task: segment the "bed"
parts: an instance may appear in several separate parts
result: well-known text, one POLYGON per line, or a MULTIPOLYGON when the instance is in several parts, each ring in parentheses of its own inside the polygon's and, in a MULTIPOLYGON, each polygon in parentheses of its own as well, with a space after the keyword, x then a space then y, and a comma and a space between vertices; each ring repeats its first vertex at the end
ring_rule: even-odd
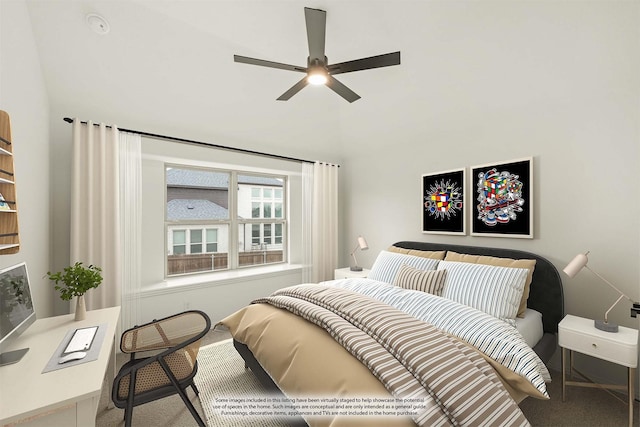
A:
POLYGON ((256 301, 221 321, 231 332, 235 346, 247 366, 268 389, 293 401, 310 398, 327 402, 326 408, 335 408, 336 399, 354 397, 375 402, 404 402, 427 402, 404 412, 370 411, 352 411, 302 412, 304 417, 289 419, 291 424, 318 426, 350 425, 389 426, 452 424, 477 425, 491 420, 492 425, 528 425, 517 404, 526 397, 548 399, 545 383, 551 380, 545 365, 555 351, 557 327, 564 314, 562 283, 554 264, 537 254, 516 250, 423 242, 401 241, 380 252, 368 278, 337 280, 285 288, 268 297, 256 301), (492 284, 489 290, 483 288, 481 297, 474 293, 473 280, 492 284), (455 399, 448 395, 456 382, 455 399), (495 400, 495 409, 486 403, 495 400))

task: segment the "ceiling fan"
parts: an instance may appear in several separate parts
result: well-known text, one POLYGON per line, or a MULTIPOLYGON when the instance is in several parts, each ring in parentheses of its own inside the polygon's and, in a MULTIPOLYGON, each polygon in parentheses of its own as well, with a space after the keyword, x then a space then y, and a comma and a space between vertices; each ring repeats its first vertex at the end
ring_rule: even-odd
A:
POLYGON ((400 51, 329 65, 325 52, 326 11, 304 7, 305 15, 309 53, 307 60, 307 67, 298 66, 235 55, 233 60, 236 62, 305 73, 305 77, 276 99, 286 101, 309 84, 319 85, 324 84, 350 103, 360 99, 360 96, 332 76, 338 74, 396 65, 400 65, 400 51))

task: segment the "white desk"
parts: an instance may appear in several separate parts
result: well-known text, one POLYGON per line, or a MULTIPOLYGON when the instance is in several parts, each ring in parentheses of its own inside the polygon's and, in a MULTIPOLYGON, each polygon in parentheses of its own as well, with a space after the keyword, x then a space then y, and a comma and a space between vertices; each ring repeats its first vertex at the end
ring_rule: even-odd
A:
POLYGON ((30 351, 17 363, 0 367, 0 426, 24 420, 29 422, 18 426, 49 426, 56 425, 89 427, 94 426, 103 383, 108 368, 108 379, 112 382, 115 374, 115 350, 114 339, 120 313, 120 306, 106 309, 88 311, 85 320, 75 322, 73 314, 36 320, 13 344, 9 350, 28 347, 30 351), (42 374, 42 371, 68 331, 99 324, 107 324, 107 331, 97 360, 42 374))

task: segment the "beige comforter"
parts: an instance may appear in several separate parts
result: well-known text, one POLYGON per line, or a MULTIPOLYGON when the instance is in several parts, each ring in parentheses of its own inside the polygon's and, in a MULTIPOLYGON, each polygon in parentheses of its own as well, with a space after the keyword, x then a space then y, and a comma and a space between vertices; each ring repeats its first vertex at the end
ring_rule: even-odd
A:
MULTIPOLYGON (((333 319, 335 307, 331 313, 305 319, 291 312, 308 312, 305 304, 314 304, 320 293, 343 294, 344 290, 331 289, 318 285, 305 285, 281 291, 277 295, 246 307, 220 322, 229 328, 235 339, 247 345, 261 364, 288 397, 327 396, 379 396, 385 399, 402 396, 403 390, 393 389, 393 377, 380 375, 380 368, 374 375, 366 365, 372 366, 370 361, 364 360, 363 355, 346 350, 328 331, 326 316, 334 320, 327 322, 340 324, 340 320, 333 319), (318 327, 313 322, 323 325, 318 327)), ((482 375, 474 377, 473 381, 482 383, 482 393, 488 392, 495 396, 503 394, 497 404, 506 415, 494 420, 496 410, 486 407, 487 399, 465 381, 457 389, 466 396, 450 408, 440 401, 449 399, 436 396, 429 384, 420 394, 434 400, 429 407, 445 405, 436 412, 431 409, 413 417, 351 417, 344 415, 332 416, 306 417, 310 425, 317 426, 358 425, 367 426, 395 426, 414 425, 414 420, 423 425, 432 425, 436 422, 445 424, 478 425, 493 419, 492 425, 503 424, 526 424, 526 420, 513 400, 509 398, 493 370, 481 366, 482 375), (474 407, 473 411, 467 413, 459 408, 474 407)), ((457 365, 470 363, 462 359, 470 359, 476 370, 481 357, 469 356, 470 348, 449 336, 442 334, 436 338, 450 349, 455 348, 455 357, 466 354, 457 365)), ((516 375, 510 375, 497 367, 502 374, 501 380, 515 385, 510 391, 518 400, 522 395, 535 393, 516 375)), ((364 316, 361 320, 369 324, 381 315, 371 313, 370 308, 364 310, 355 308, 357 316, 364 316)), ((378 302, 373 303, 359 294, 351 303, 355 304, 359 300, 366 300, 370 307, 378 307, 385 313, 390 307, 378 302)), ((440 378, 440 383, 455 382, 456 374, 443 373, 440 378)), ((413 327, 417 321, 420 328, 434 328, 409 316, 413 327)), ((407 369, 415 374, 417 364, 407 369)), ((393 308, 393 316, 398 316, 398 312, 393 308)), ((418 372, 418 384, 423 380, 418 372)), ((353 312, 348 312, 346 317, 353 316, 353 312)), ((398 359, 397 353, 392 359, 398 359)))

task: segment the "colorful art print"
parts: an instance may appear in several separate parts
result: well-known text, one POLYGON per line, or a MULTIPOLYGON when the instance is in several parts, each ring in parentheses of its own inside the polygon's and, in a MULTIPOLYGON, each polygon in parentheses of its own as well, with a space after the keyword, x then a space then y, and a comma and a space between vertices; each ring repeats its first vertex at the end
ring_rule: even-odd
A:
POLYGON ((465 206, 464 202, 465 192, 465 169, 461 169, 422 175, 422 211, 423 233, 438 234, 455 234, 462 235, 466 234, 465 206))
POLYGON ((471 234, 478 236, 533 238, 533 175, 532 170, 533 158, 526 158, 503 163, 476 166, 471 168, 471 185, 473 189, 474 197, 471 234))

